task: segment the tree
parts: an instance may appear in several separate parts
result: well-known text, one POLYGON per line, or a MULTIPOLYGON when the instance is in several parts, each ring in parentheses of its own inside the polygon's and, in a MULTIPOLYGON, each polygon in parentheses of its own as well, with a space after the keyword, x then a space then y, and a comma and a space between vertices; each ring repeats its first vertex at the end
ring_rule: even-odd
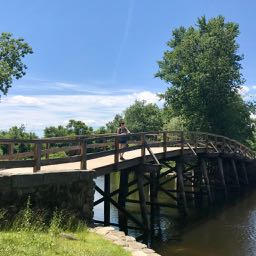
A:
POLYGON ((93 128, 86 125, 84 122, 71 119, 66 126, 64 126, 60 125, 56 127, 54 126, 46 127, 44 130, 44 137, 62 137, 66 136, 83 135, 88 135, 93 133, 93 128))
POLYGON ((241 66, 240 62, 244 57, 238 54, 238 46, 236 39, 239 33, 239 25, 232 22, 225 22, 224 17, 218 16, 207 21, 205 17, 198 18, 197 27, 190 27, 187 29, 183 27, 174 30, 172 39, 167 43, 169 50, 165 51, 162 60, 158 62, 159 66, 159 70, 155 76, 158 77, 171 85, 161 97, 165 100, 165 107, 170 108, 174 111, 175 116, 180 116, 185 122, 188 129, 206 131, 224 135, 244 141, 248 138, 252 136, 252 132, 250 115, 253 108, 253 104, 244 102, 238 91, 244 81, 241 72, 241 66))
POLYGON ((127 108, 124 112, 124 113, 126 124, 129 130, 133 132, 159 131, 163 129, 163 123, 162 112, 160 108, 155 104, 149 103, 151 104, 146 104, 146 101, 140 101, 136 100, 134 104, 127 108))
MULTIPOLYGON (((0 138, 11 139, 36 139, 38 138, 36 134, 32 132, 26 132, 26 129, 24 125, 19 126, 21 127, 15 126, 11 127, 8 131, 0 131, 0 138)), ((22 152, 31 151, 33 147, 33 144, 26 144, 20 143, 14 146, 14 152, 22 152)), ((0 150, 3 153, 7 153, 7 146, 5 145, 1 145, 0 150)))
POLYGON ((111 121, 106 124, 107 130, 107 132, 112 133, 116 133, 117 130, 119 126, 121 120, 123 120, 123 116, 119 114, 116 114, 113 120, 114 121, 111 121))
POLYGON ((69 135, 67 128, 61 125, 56 126, 58 127, 52 126, 46 127, 44 130, 44 137, 48 138, 53 137, 64 137, 69 135))
POLYGON ((25 71, 27 68, 25 64, 23 64, 22 59, 25 55, 33 53, 32 48, 21 38, 16 39, 12 38, 12 33, 2 33, 0 36, 0 91, 5 95, 7 94, 10 87, 12 86, 13 78, 19 79, 25 75, 25 71))
POLYGON ((93 128, 86 125, 84 122, 80 121, 73 120, 69 120, 69 122, 66 127, 68 131, 69 134, 74 135, 85 135, 92 134, 93 132, 93 128))

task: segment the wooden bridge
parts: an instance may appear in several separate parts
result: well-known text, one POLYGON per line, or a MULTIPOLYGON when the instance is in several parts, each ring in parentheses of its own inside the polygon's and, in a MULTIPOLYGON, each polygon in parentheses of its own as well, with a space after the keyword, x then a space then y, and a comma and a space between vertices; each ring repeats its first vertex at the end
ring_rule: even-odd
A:
POLYGON ((127 135, 129 146, 123 149, 119 149, 119 140, 121 135, 78 136, 74 137, 50 138, 32 140, 10 139, 0 139, 0 144, 3 150, 4 154, 0 156, 0 174, 30 173, 41 171, 47 172, 59 170, 71 171, 75 169, 88 170, 94 170, 94 177, 104 176, 104 190, 96 185, 96 191, 103 196, 93 203, 97 205, 104 202, 104 225, 117 225, 117 223, 110 223, 110 203, 118 209, 121 221, 129 219, 138 227, 144 229, 149 229, 150 223, 148 219, 149 210, 153 216, 156 207, 167 207, 176 208, 183 214, 188 214, 189 201, 208 199, 209 204, 214 203, 215 192, 220 191, 226 199, 231 191, 240 189, 249 185, 251 172, 254 168, 256 153, 235 140, 213 134, 196 132, 173 131, 165 132, 135 133, 127 135), (140 204, 141 210, 141 220, 129 212, 126 206, 127 202, 140 204), (111 172, 120 172, 120 182, 117 190, 111 192, 111 172), (166 194, 170 199, 170 203, 162 203, 157 200, 160 192, 166 194), (139 195, 139 200, 133 200, 128 197, 137 191, 139 195), (148 200, 143 189, 148 185, 150 194, 148 200), (119 161, 120 152, 125 152, 125 161, 119 161), (176 181, 176 188, 168 188, 168 183, 176 181), (113 199, 118 195, 118 200, 113 199))

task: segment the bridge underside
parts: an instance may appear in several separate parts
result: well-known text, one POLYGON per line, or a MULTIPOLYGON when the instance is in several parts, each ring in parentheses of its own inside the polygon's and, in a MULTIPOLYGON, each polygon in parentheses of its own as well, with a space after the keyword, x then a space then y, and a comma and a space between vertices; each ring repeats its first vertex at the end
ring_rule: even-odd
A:
POLYGON ((118 226, 126 232, 129 227, 146 231, 151 229, 154 224, 153 217, 161 207, 177 209, 178 213, 185 216, 188 214, 191 207, 196 207, 206 202, 212 206, 216 201, 218 196, 227 199, 235 193, 239 193, 253 183, 253 176, 251 170, 254 169, 254 162, 235 154, 215 153, 205 153, 203 149, 198 149, 192 155, 190 150, 185 150, 183 155, 179 153, 171 152, 160 153, 156 155, 152 154, 146 157, 143 164, 136 159, 122 163, 116 169, 120 174, 118 189, 114 190, 110 190, 111 178, 111 174, 106 169, 101 171, 104 176, 104 189, 96 186, 96 190, 102 197, 94 202, 94 206, 104 202, 104 221, 95 220, 96 223, 100 223, 106 225, 114 225, 118 226), (119 216, 119 223, 111 223, 110 212, 110 204, 117 208, 119 216), (129 211, 128 204, 139 204, 141 216, 136 215, 129 211), (161 192, 169 198, 169 202, 161 202, 159 195, 161 192), (134 225, 131 226, 127 225, 127 220, 134 225), (138 197, 134 199, 134 193, 137 193, 138 197))

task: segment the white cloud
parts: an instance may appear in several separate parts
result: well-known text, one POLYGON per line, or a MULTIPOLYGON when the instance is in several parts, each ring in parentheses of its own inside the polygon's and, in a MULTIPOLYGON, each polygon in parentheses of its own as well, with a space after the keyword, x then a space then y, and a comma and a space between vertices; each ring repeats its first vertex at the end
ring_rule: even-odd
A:
POLYGON ((238 91, 242 96, 246 94, 250 91, 250 88, 247 86, 241 86, 241 87, 238 91))
POLYGON ((104 125, 109 121, 112 120, 115 114, 120 113, 137 99, 138 100, 145 100, 149 103, 154 103, 161 104, 156 94, 149 91, 144 91, 136 93, 131 93, 116 95, 36 95, 29 97, 19 95, 5 98, 0 105, 0 129, 7 129, 12 126, 16 125, 25 124, 25 125, 29 131, 34 131, 41 135, 43 130, 46 126, 57 125, 61 124, 65 125, 69 119, 74 119, 83 121, 87 124, 96 127, 104 125))
POLYGON ((149 91, 143 91, 139 93, 134 93, 134 97, 135 95, 136 99, 141 100, 145 100, 149 103, 155 103, 159 102, 159 98, 156 93, 153 93, 149 91))
POLYGON ((4 99, 3 101, 5 104, 16 105, 29 105, 36 106, 43 105, 43 102, 37 98, 35 97, 31 97, 19 95, 15 96, 12 96, 14 97, 4 99))

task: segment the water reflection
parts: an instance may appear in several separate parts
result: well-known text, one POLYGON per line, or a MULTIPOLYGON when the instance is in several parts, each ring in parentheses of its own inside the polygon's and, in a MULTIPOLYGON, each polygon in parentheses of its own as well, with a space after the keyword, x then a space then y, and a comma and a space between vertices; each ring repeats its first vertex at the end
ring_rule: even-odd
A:
MULTIPOLYGON (((231 199, 227 202, 220 203, 214 208, 204 207, 190 210, 189 217, 185 219, 181 218, 177 210, 168 208, 162 208, 157 211, 152 226, 154 232, 151 232, 151 237, 147 237, 152 247, 163 256, 175 255, 180 256, 199 256, 203 255, 214 256, 256 256, 256 192, 251 192, 231 199)), ((129 210, 136 218, 140 218, 140 208, 138 204, 126 203, 129 210)), ((95 219, 103 220, 103 203, 95 207, 95 219)), ((119 175, 116 173, 111 176, 111 181, 112 191, 119 187, 119 175)), ((111 207, 111 222, 118 223, 118 212, 115 207, 111 207)), ((160 202, 170 202, 171 198, 162 193, 159 193, 160 202)), ((137 230, 128 229, 128 233, 136 237, 142 235, 141 231, 137 230)), ((104 177, 99 177, 96 181, 97 185, 102 188, 104 184, 104 177)), ((133 194, 130 198, 137 199, 137 194, 133 194)), ((135 224, 128 220, 128 225, 133 226, 135 224)), ((175 184, 170 184, 167 186, 172 186, 175 184)), ((99 198, 98 194, 95 199, 99 198)))

